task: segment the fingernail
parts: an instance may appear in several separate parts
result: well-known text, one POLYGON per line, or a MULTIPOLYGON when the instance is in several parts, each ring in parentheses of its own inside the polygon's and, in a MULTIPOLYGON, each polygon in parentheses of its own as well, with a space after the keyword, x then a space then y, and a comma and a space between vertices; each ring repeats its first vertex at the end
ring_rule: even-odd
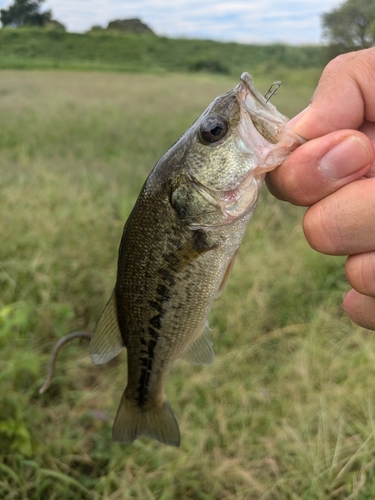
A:
POLYGON ((355 136, 349 136, 339 143, 324 156, 321 161, 319 167, 320 170, 324 176, 332 180, 336 180, 343 179, 361 170, 370 165, 371 159, 371 153, 366 143, 361 139, 355 136))

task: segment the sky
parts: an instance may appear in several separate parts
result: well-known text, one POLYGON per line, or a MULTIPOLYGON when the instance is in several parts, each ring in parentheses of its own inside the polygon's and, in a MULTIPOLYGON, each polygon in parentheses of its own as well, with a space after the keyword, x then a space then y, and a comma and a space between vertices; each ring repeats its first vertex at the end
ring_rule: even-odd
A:
MULTIPOLYGON (((317 44, 321 42, 321 14, 329 11, 343 3, 343 0, 215 0, 208 1, 201 0, 46 0, 43 4, 42 10, 52 9, 53 18, 63 23, 70 32, 85 32, 94 25, 106 27, 109 21, 116 19, 138 18, 149 26, 156 34, 171 37, 198 38, 245 43, 263 43, 280 42, 297 45, 304 44, 317 44)), ((9 7, 15 0, 0 0, 0 8, 9 7)))

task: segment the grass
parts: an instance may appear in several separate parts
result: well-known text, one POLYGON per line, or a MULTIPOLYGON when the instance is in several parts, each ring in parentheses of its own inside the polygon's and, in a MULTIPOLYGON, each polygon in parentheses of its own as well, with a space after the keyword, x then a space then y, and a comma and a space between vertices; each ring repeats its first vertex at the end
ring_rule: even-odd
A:
MULTIPOLYGON (((145 177, 157 160, 215 96, 236 84, 237 78, 196 75, 145 75, 72 72, 2 71, 0 81, 0 172, 2 236, 0 251, 0 497, 7 499, 194 499, 211 500, 294 499, 369 499, 375 496, 375 383, 375 343, 373 334, 353 325, 341 310, 341 298, 348 287, 344 278, 342 258, 325 257, 310 250, 300 229, 303 210, 275 200, 264 189, 258 210, 250 226, 226 290, 216 302, 210 316, 216 359, 211 367, 196 367, 178 361, 168 381, 167 394, 181 426, 182 444, 177 450, 144 438, 129 446, 111 442, 111 426, 125 382, 125 352, 110 366, 93 367, 84 342, 71 345, 61 352, 53 385, 44 395, 39 396, 52 346, 60 336, 78 329, 92 330, 113 285, 116 271, 116 256, 122 228, 145 177)), ((319 76, 310 69, 281 74, 284 83, 274 100, 281 112, 292 116, 306 105, 319 76)), ((273 79, 257 77, 256 86, 265 93, 273 79)))

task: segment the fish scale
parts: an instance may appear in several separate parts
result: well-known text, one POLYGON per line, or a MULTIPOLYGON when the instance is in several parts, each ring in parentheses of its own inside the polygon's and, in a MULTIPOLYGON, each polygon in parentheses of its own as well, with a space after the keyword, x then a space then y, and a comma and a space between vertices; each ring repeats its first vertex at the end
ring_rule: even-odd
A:
POLYGON ((196 121, 159 161, 150 174, 125 225, 119 250, 117 278, 113 294, 99 320, 90 345, 90 354, 96 364, 103 364, 113 357, 125 346, 127 350, 128 378, 113 427, 113 439, 127 444, 142 436, 154 438, 166 444, 178 446, 180 442, 179 427, 164 392, 165 381, 176 359, 181 358, 195 364, 211 364, 214 359, 207 318, 214 299, 221 293, 229 277, 236 254, 257 204, 265 173, 280 164, 302 141, 289 130, 285 119, 255 88, 250 75, 244 73, 239 84, 233 89, 214 100, 196 121))

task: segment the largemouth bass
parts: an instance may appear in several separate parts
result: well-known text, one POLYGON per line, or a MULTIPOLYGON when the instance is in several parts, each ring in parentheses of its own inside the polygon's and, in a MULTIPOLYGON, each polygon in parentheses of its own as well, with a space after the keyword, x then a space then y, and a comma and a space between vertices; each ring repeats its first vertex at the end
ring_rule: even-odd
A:
POLYGON ((286 119, 255 89, 251 75, 244 73, 239 84, 233 89, 215 99, 195 122, 158 162, 150 174, 125 225, 119 250, 117 279, 113 293, 99 320, 90 345, 90 354, 94 364, 103 364, 116 356, 123 347, 127 348, 128 378, 113 427, 113 439, 127 444, 141 436, 148 436, 170 445, 178 446, 180 442, 179 427, 164 393, 164 384, 175 360, 181 358, 196 364, 211 364, 214 358, 207 317, 214 299, 221 293, 227 281, 247 226, 255 210, 265 173, 275 168, 300 144, 299 138, 287 127, 286 119))

